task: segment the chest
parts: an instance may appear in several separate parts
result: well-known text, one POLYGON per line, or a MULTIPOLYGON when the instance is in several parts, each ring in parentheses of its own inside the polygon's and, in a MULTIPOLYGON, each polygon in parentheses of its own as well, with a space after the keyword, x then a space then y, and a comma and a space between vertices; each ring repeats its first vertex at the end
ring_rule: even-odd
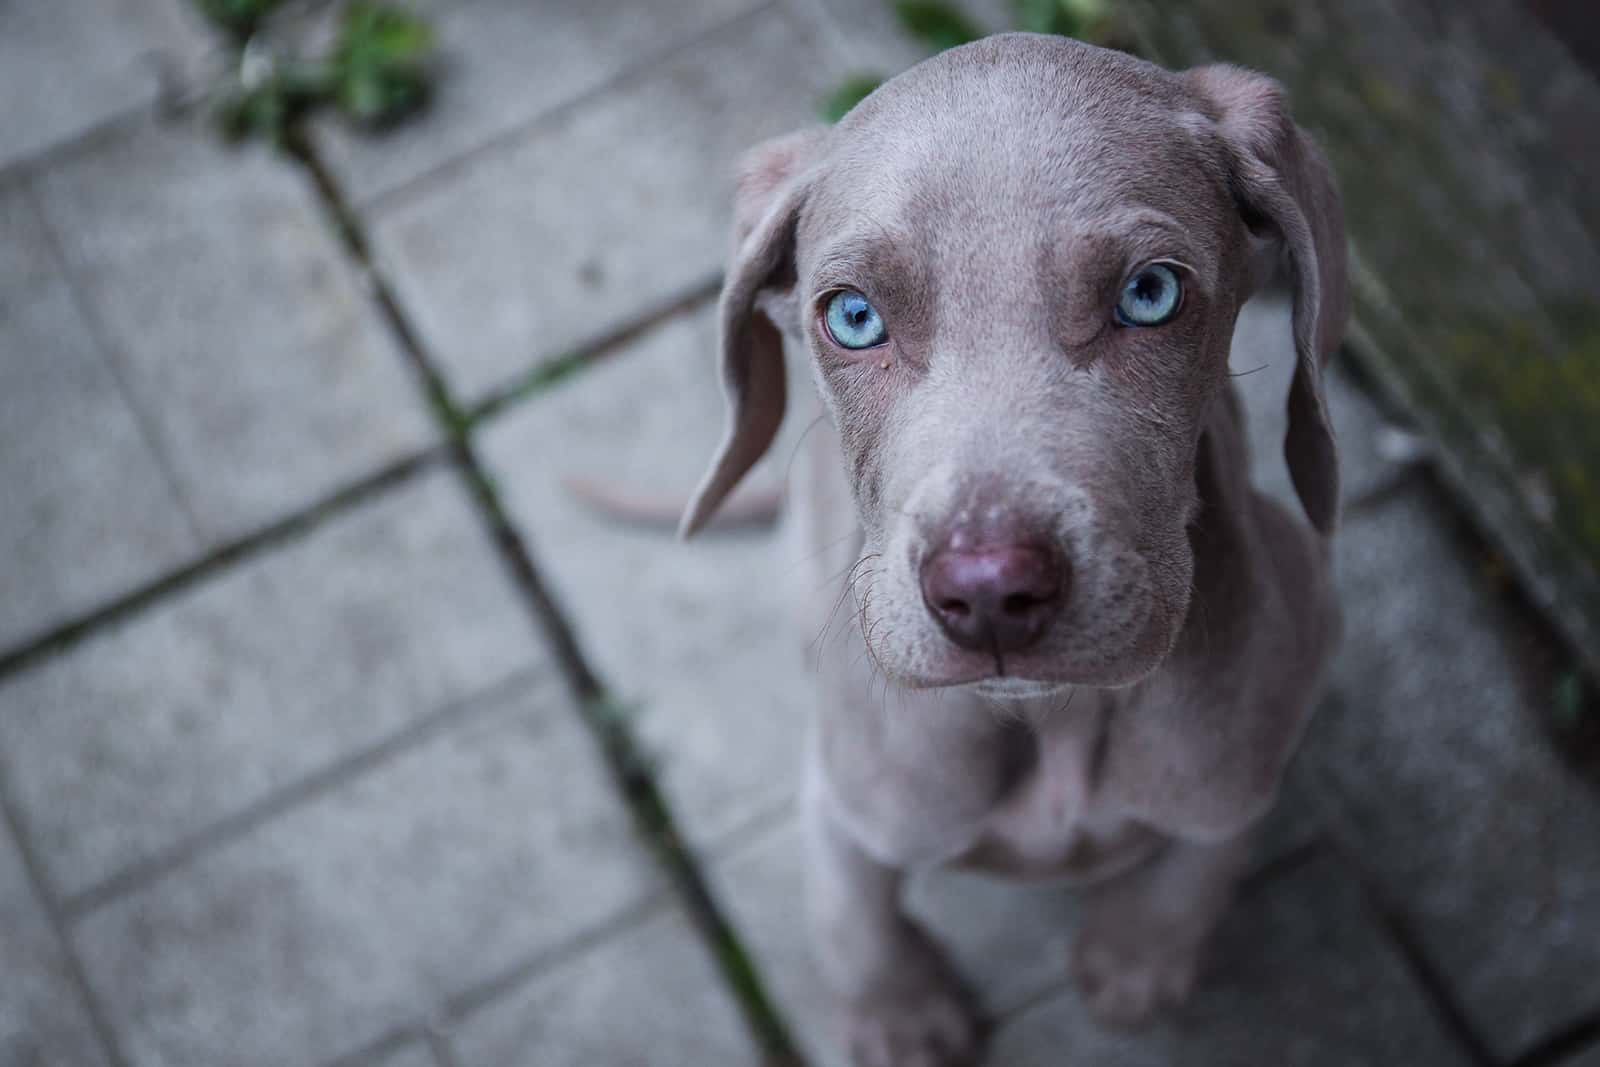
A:
POLYGON ((1114 875, 1143 861, 1161 844, 1161 836, 1140 823, 1117 812, 1099 788, 1099 774, 1107 740, 1106 726, 1111 711, 1110 698, 1084 692, 1080 697, 1098 700, 1098 706, 1032 717, 1027 756, 1019 765, 1000 802, 981 820, 972 845, 956 860, 957 864, 1024 879, 1090 881, 1114 875))

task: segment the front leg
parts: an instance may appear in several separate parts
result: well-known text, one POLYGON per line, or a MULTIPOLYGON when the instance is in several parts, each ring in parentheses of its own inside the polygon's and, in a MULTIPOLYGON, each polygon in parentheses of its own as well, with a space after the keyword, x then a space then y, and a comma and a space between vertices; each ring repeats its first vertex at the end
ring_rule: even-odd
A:
POLYGON ((923 929, 904 915, 900 903, 903 872, 874 859, 858 844, 836 816, 819 775, 813 773, 801 800, 807 852, 807 910, 814 955, 843 1015, 844 1037, 856 1067, 958 1067, 973 1062, 979 1043, 979 1029, 972 1003, 941 951, 923 929))
POLYGON ((1073 950, 1072 974, 1092 1014, 1105 1026, 1128 1027, 1142 1024, 1160 1009, 1182 1005, 1192 990, 1205 944, 1228 906, 1252 856, 1253 830, 1248 830, 1232 838, 1212 843, 1173 842, 1150 863, 1094 889, 1089 896, 1084 924, 1073 950))

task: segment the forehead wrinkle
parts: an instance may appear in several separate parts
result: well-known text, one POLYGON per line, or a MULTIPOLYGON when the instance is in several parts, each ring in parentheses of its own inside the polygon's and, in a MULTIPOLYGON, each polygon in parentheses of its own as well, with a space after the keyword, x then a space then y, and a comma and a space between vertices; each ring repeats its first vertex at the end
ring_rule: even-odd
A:
POLYGON ((906 274, 906 257, 903 251, 907 238, 894 232, 882 222, 869 216, 860 216, 850 229, 828 236, 816 251, 811 273, 818 282, 825 285, 847 282, 858 284, 893 279, 906 274))
POLYGON ((1139 207, 1123 211, 1120 218, 1113 211, 1111 222, 1078 229, 1065 243, 1065 258, 1072 269, 1081 269, 1084 261, 1106 265, 1106 273, 1116 272, 1119 276, 1139 265, 1158 260, 1171 261, 1189 269, 1194 282, 1207 289, 1215 267, 1210 250, 1203 250, 1192 241, 1189 230, 1164 212, 1150 207, 1139 207), (1112 263, 1112 251, 1120 252, 1112 263))

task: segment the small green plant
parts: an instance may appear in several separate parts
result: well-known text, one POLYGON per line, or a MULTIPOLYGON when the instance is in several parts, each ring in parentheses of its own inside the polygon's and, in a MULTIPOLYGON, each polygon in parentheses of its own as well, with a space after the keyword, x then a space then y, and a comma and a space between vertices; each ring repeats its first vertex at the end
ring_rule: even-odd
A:
MULTIPOLYGON (((1018 28, 1032 32, 1070 36, 1091 42, 1118 46, 1116 27, 1109 8, 1109 0, 1015 0, 1018 28)), ((893 9, 902 29, 935 53, 970 42, 984 36, 984 31, 967 17, 957 6, 944 0, 892 0, 893 9)), ((821 101, 819 111, 828 122, 836 122, 885 80, 877 74, 862 73, 850 76, 821 101)))
POLYGON ((418 111, 426 102, 431 84, 432 30, 426 21, 408 10, 373 0, 352 0, 342 12, 335 41, 325 57, 308 58, 275 50, 262 36, 265 20, 283 0, 195 0, 199 8, 235 45, 236 59, 229 79, 215 91, 217 117, 223 132, 232 140, 260 137, 282 146, 297 123, 314 110, 332 106, 353 121, 372 128, 387 126, 418 111))
POLYGON ((880 76, 871 74, 861 74, 848 77, 833 90, 823 101, 820 109, 823 116, 830 123, 836 122, 852 109, 879 86, 883 80, 880 76))
POLYGON ((282 4, 284 0, 195 0, 196 5, 204 16, 241 46, 254 34, 265 19, 282 4))
POLYGON ((1552 690, 1552 719, 1558 730, 1564 733, 1577 733, 1584 725, 1588 713, 1586 693, 1581 675, 1575 670, 1568 670, 1559 675, 1552 690))
POLYGON ((1106 0, 1018 0, 1018 24, 1020 29, 1032 32, 1069 36, 1091 41, 1099 41, 1108 28, 1109 19, 1106 0))
POLYGON ((894 9, 899 22, 905 31, 928 46, 931 51, 939 52, 971 42, 984 36, 983 30, 970 21, 960 9, 941 0, 895 0, 894 9))

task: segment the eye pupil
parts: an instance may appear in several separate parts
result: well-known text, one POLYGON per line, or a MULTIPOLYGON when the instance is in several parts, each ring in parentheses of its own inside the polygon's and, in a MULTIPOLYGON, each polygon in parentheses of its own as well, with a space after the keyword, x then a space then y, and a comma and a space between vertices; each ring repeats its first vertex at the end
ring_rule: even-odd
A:
POLYGON ((840 290, 830 298, 825 309, 824 321, 829 334, 836 343, 845 348, 854 350, 876 347, 887 340, 886 331, 880 315, 863 294, 853 290, 840 290))
POLYGON ((1115 321, 1126 326, 1151 326, 1160 325, 1174 318, 1181 305, 1182 290, 1178 277, 1173 269, 1163 264, 1155 263, 1142 268, 1127 284, 1115 310, 1115 321))

